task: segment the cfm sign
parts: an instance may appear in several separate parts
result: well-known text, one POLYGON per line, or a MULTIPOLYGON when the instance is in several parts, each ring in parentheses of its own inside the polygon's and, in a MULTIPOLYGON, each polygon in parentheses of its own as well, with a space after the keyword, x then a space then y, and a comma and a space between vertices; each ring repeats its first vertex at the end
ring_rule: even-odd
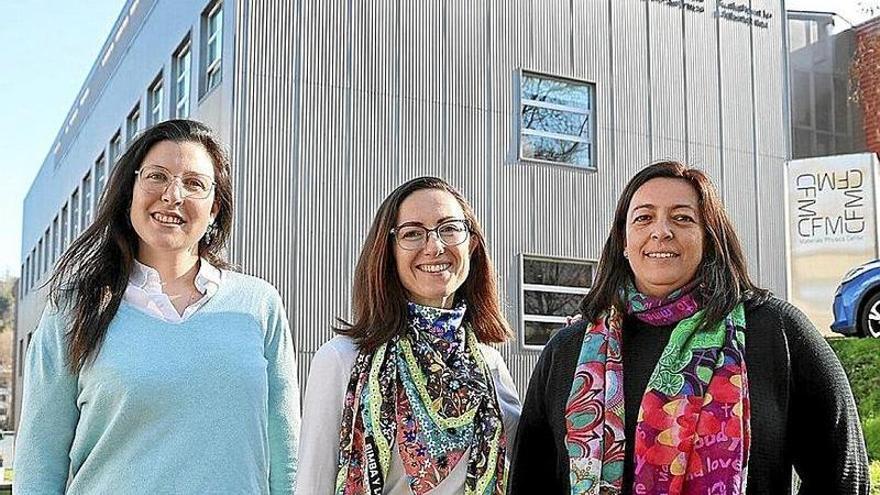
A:
POLYGON ((827 331, 832 319, 831 310, 834 294, 841 279, 851 268, 876 258, 878 253, 876 194, 878 163, 875 154, 865 153, 793 160, 788 162, 786 170, 788 262, 788 294, 791 301, 803 309, 820 330, 827 331))
POLYGON ((860 168, 853 167, 840 171, 811 171, 798 174, 795 179, 797 225, 796 230, 798 237, 802 240, 820 238, 822 242, 828 242, 841 235, 861 234, 865 232, 866 224, 865 177, 865 172, 860 168), (839 209, 827 208, 820 213, 818 204, 820 200, 841 203, 839 209))

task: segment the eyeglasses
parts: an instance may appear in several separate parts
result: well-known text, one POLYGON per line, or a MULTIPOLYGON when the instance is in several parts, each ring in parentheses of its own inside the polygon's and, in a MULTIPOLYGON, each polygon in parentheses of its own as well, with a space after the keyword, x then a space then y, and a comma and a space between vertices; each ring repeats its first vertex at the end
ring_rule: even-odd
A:
POLYGON ((203 174, 188 172, 178 175, 173 175, 164 167, 149 165, 136 170, 137 181, 145 192, 153 194, 163 194, 175 180, 179 180, 181 195, 184 198, 202 199, 207 198, 215 185, 214 181, 208 176, 203 174))
POLYGON ((449 220, 441 223, 431 230, 419 225, 405 225, 393 228, 388 235, 393 236, 400 247, 405 250, 419 250, 424 248, 427 244, 428 237, 430 233, 435 233, 440 242, 446 246, 455 246, 464 243, 470 236, 470 229, 468 220, 460 219, 462 220, 449 220))

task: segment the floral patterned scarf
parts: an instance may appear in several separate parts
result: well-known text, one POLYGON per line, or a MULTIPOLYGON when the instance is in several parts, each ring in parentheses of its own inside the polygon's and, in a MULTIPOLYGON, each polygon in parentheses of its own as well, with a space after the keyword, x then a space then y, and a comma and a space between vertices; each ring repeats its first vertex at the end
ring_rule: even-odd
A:
MULTIPOLYGON (((699 494, 740 495, 745 494, 750 436, 748 384, 744 359, 744 311, 741 303, 714 327, 698 330, 703 313, 693 283, 661 299, 641 295, 631 286, 625 290, 627 311, 646 323, 656 326, 677 323, 651 377, 640 406, 635 440, 633 493, 694 495, 699 494)), ((572 495, 615 494, 621 493, 625 450, 623 374, 621 355, 622 315, 612 308, 586 329, 566 410, 566 441, 570 462, 570 484, 572 495)))
POLYGON ((462 302, 450 311, 408 303, 409 320, 407 334, 393 338, 372 353, 360 353, 354 366, 346 393, 340 437, 340 452, 336 488, 336 495, 381 495, 391 462, 392 448, 398 448, 409 485, 415 495, 425 494, 442 482, 469 450, 465 494, 498 495, 505 493, 506 478, 505 433, 490 371, 484 362, 473 331, 463 323, 466 304, 462 302))

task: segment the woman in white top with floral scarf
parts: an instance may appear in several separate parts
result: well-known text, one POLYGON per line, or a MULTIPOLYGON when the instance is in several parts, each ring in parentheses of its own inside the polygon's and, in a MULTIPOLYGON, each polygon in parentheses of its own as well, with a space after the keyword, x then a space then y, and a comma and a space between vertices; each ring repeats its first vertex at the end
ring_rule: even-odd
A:
POLYGON ((298 494, 500 494, 505 493, 508 445, 514 437, 521 407, 511 377, 499 353, 487 344, 504 342, 509 336, 509 327, 500 311, 493 267, 488 257, 485 238, 470 206, 457 190, 438 178, 424 177, 409 181, 392 192, 380 206, 360 255, 353 288, 354 321, 336 330, 340 334, 322 346, 312 361, 304 406, 297 490, 298 494))

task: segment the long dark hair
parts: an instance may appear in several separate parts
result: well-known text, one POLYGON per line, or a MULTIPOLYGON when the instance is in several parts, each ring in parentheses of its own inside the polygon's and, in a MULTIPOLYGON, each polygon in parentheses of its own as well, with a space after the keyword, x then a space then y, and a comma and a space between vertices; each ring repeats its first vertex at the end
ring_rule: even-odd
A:
POLYGON ((371 352, 384 343, 405 331, 407 320, 407 298, 394 261, 393 242, 389 232, 395 227, 401 203, 411 194, 419 190, 434 189, 448 192, 458 201, 470 226, 472 247, 469 275, 457 292, 456 297, 462 297, 469 303, 464 321, 472 326, 479 342, 505 342, 510 336, 509 326, 501 311, 497 288, 495 270, 486 250, 485 237, 471 206, 459 191, 441 179, 434 177, 418 177, 398 186, 380 205, 361 251, 355 271, 352 296, 354 320, 351 324, 339 318, 341 325, 335 331, 353 338, 361 351, 371 352))
POLYGON ((607 309, 613 307, 622 312, 626 309, 620 291, 634 276, 628 262, 623 254, 626 240, 626 220, 631 201, 637 190, 650 180, 657 178, 671 178, 685 180, 693 187, 699 198, 700 215, 703 220, 705 241, 702 260, 698 268, 696 277, 701 281, 700 289, 705 311, 701 326, 705 327, 713 325, 725 317, 739 303, 748 300, 762 301, 769 297, 769 291, 757 287, 749 276, 741 244, 714 186, 705 173, 675 161, 663 161, 648 166, 636 174, 626 185, 618 201, 611 230, 602 252, 597 271, 596 279, 589 293, 584 298, 580 307, 584 320, 594 321, 607 309))
POLYGON ((169 120, 147 129, 134 140, 117 162, 98 205, 94 221, 70 246, 62 255, 49 282, 49 302, 67 313, 70 326, 67 333, 67 347, 69 366, 72 372, 79 372, 88 361, 94 358, 99 350, 110 322, 115 316, 123 297, 138 248, 138 237, 131 224, 129 215, 135 181, 135 173, 152 147, 162 141, 201 143, 212 159, 215 178, 215 203, 219 209, 209 233, 199 241, 198 254, 219 268, 232 268, 224 259, 222 252, 230 233, 233 215, 233 198, 228 156, 223 146, 206 125, 192 120, 169 120))

